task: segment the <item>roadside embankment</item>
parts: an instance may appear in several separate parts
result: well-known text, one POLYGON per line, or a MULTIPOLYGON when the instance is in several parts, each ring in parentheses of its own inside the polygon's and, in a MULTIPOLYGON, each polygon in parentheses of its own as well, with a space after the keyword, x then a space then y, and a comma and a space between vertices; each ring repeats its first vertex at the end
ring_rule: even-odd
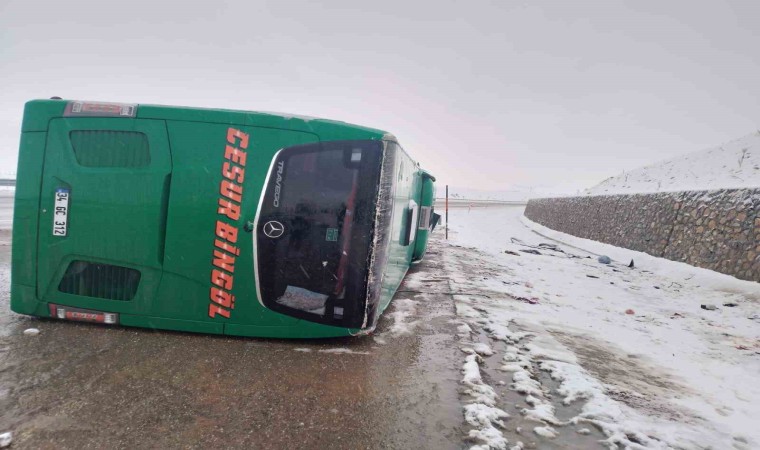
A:
POLYGON ((735 276, 741 279, 760 282, 760 188, 656 193, 533 199, 529 201, 524 214, 531 220, 547 227, 576 236, 634 250, 735 276))

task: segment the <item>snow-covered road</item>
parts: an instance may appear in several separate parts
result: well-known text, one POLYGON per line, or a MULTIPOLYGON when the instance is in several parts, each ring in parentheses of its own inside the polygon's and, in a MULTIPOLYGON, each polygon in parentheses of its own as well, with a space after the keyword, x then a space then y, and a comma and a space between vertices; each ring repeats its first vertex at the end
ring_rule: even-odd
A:
POLYGON ((495 448, 586 448, 599 442, 610 448, 760 449, 760 384, 760 284, 741 281, 717 273, 553 232, 530 222, 522 216, 523 207, 453 210, 450 214, 450 240, 442 251, 460 322, 465 412, 473 445, 495 448), (610 255, 612 264, 598 263, 598 254, 610 255))

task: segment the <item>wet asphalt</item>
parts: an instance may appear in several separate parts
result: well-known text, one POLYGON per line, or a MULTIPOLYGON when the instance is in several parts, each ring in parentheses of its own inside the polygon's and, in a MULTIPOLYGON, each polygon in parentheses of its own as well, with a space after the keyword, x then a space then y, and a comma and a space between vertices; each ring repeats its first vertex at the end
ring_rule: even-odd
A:
MULTIPOLYGON (((461 356, 455 337, 453 302, 445 296, 427 297, 402 288, 397 297, 417 300, 417 310, 404 320, 417 323, 409 334, 392 331, 394 305, 389 308, 372 336, 323 340, 283 340, 240 338, 72 323, 21 316, 9 311, 10 261, 10 232, 0 229, 0 432, 13 431, 13 449, 32 448, 304 448, 308 449, 463 448, 464 422, 458 396, 461 356), (33 327, 41 330, 37 336, 24 335, 23 330, 33 327)), ((421 276, 441 270, 433 247, 430 257, 411 272, 421 276)))

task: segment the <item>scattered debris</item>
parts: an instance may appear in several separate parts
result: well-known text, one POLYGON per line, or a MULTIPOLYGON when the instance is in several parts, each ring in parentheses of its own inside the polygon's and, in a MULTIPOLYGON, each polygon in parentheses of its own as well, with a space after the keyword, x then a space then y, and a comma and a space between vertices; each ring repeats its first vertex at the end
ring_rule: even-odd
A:
POLYGON ((30 328, 23 331, 24 336, 25 335, 34 336, 39 334, 40 333, 39 329, 35 328, 30 328))
POLYGON ((739 350, 750 350, 750 348, 748 346, 744 345, 738 345, 735 347, 739 350))
POLYGON ((577 431, 578 434, 587 435, 591 433, 591 430, 587 428, 583 428, 578 430, 577 431))
POLYGON ((516 256, 520 256, 519 253, 509 250, 505 250, 504 253, 516 256))
POLYGON ((533 297, 527 298, 529 297, 516 296, 512 296, 514 299, 520 301, 525 302, 531 304, 535 304, 539 303, 539 299, 537 297, 533 297))
POLYGON ((729 302, 728 303, 724 303, 723 306, 728 307, 735 307, 739 305, 737 303, 729 302))
POLYGON ((593 275, 591 275, 587 274, 586 276, 590 278, 598 279, 600 277, 593 275))
POLYGON ((632 258, 628 266, 630 268, 634 268, 634 261, 632 258))
POLYGON ((538 255, 542 255, 541 254, 539 251, 531 249, 522 249, 519 251, 526 253, 538 255))
POLYGON ((701 307, 701 309, 712 311, 718 310, 718 309, 715 305, 707 304, 702 304, 701 307))
POLYGON ((660 290, 658 289, 662 289, 658 286, 653 286, 654 288, 660 290))
POLYGON ((610 264, 611 262, 611 258, 605 255, 602 255, 598 257, 598 262, 604 264, 610 264))
POLYGON ((547 243, 539 243, 537 248, 548 250, 564 253, 564 251, 557 246, 558 245, 547 243))
POLYGON ((636 312, 632 309, 627 309, 625 312, 625 314, 630 315, 634 315, 635 313, 636 312))
POLYGON ((677 318, 681 318, 686 317, 683 314, 676 312, 669 318, 673 319, 677 318))
POLYGON ((1 434, 0 435, 0 448, 5 448, 11 445, 13 438, 12 432, 6 432, 1 434))

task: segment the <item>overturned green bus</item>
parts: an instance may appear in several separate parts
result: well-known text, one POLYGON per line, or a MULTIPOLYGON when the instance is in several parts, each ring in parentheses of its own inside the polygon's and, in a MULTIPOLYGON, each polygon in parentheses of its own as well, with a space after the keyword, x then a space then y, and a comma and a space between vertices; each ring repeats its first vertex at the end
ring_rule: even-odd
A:
POLYGON ((432 211, 435 179, 409 157, 393 136, 381 131, 333 121, 254 112, 59 100, 34 100, 25 105, 17 177, 13 231, 11 309, 17 313, 68 320, 228 335, 274 337, 324 337, 362 334, 373 330, 411 264, 421 259, 438 216, 432 211))

